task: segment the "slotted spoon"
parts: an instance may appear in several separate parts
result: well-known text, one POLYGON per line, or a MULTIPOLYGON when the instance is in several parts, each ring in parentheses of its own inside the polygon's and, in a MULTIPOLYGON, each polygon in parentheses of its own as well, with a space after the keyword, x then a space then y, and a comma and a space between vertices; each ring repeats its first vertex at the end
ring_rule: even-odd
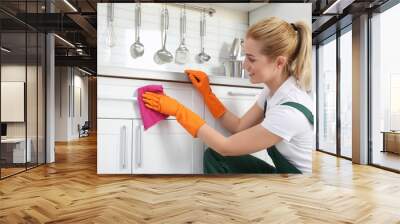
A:
POLYGON ((185 46, 186 28, 186 9, 184 5, 183 11, 181 8, 180 27, 180 38, 181 36, 180 44, 175 53, 175 62, 179 64, 184 64, 188 62, 189 58, 189 51, 187 47, 185 46))

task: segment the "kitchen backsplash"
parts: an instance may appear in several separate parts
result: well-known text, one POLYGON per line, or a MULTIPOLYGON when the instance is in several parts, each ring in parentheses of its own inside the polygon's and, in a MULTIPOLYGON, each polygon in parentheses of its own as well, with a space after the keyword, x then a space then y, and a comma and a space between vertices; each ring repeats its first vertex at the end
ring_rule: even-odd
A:
MULTIPOLYGON (((187 27, 186 38, 186 45, 190 52, 190 62, 184 65, 176 64, 174 61, 168 64, 158 65, 153 60, 153 56, 161 47, 161 14, 162 4, 150 3, 141 3, 142 10, 140 40, 144 47, 145 51, 143 56, 139 58, 133 59, 130 54, 130 47, 135 41, 134 29, 135 21, 135 3, 114 3, 114 17, 113 24, 115 35, 115 45, 112 47, 107 46, 107 3, 96 4, 98 8, 97 25, 97 50, 98 74, 103 74, 104 68, 114 67, 128 69, 144 69, 173 72, 183 72, 184 68, 200 69, 211 75, 224 75, 224 70, 223 63, 226 59, 231 45, 235 37, 239 37, 243 38, 248 27, 248 13, 220 7, 213 7, 217 12, 211 17, 206 15, 206 23, 205 52, 211 56, 211 60, 209 62, 202 64, 197 63, 196 57, 200 52, 200 12, 186 8, 187 27)), ((175 52, 179 45, 180 39, 179 26, 180 28, 180 7, 168 4, 169 18, 169 27, 167 35, 166 48, 169 51, 175 56, 175 52)))

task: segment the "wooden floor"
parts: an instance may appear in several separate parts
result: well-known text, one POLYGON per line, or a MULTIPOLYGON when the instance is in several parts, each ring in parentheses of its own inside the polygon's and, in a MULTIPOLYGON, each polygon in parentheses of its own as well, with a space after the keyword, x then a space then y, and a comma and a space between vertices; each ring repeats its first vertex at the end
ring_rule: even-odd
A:
POLYGON ((379 165, 393 169, 398 170, 400 170, 400 154, 393 153, 389 152, 382 152, 378 150, 375 150, 373 156, 373 163, 379 165))
POLYGON ((296 175, 292 176, 270 175, 199 176, 97 176, 96 171, 96 138, 86 138, 80 141, 57 145, 56 154, 56 163, 39 167, 0 181, 0 223, 155 223, 375 223, 400 223, 400 175, 368 166, 352 165, 350 161, 336 158, 322 153, 314 153, 314 171, 312 175, 296 175))
POLYGON ((25 167, 21 168, 17 167, 19 168, 1 168, 1 176, 2 178, 5 177, 21 172, 26 170, 26 168, 25 167))

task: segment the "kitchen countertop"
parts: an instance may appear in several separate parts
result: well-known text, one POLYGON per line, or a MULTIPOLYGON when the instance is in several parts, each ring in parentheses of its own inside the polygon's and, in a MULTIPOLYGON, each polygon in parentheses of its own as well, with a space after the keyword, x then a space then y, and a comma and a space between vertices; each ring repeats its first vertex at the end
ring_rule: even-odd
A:
MULTIPOLYGON (((98 71, 100 71, 98 74, 99 77, 109 77, 138 79, 168 81, 190 83, 190 81, 187 77, 183 72, 177 72, 154 70, 132 69, 127 68, 115 67, 108 66, 104 67, 99 66, 98 71)), ((210 84, 216 85, 231 86, 243 87, 258 88, 263 88, 263 84, 254 84, 250 83, 249 79, 236 78, 217 75, 209 75, 210 84)))

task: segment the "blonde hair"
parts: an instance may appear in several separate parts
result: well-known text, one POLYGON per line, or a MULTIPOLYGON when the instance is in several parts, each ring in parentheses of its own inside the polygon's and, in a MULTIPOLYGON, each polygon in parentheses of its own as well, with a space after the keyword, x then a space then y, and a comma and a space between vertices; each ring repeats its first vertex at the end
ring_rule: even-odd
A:
POLYGON ((285 67, 286 74, 292 75, 297 79, 298 83, 302 89, 309 91, 311 87, 311 53, 312 49, 311 42, 311 32, 309 27, 303 22, 297 22, 293 24, 290 24, 280 18, 274 17, 270 17, 251 26, 246 33, 246 38, 251 38, 260 42, 262 46, 261 53, 274 59, 280 56, 284 56, 288 58, 287 64, 285 67))

